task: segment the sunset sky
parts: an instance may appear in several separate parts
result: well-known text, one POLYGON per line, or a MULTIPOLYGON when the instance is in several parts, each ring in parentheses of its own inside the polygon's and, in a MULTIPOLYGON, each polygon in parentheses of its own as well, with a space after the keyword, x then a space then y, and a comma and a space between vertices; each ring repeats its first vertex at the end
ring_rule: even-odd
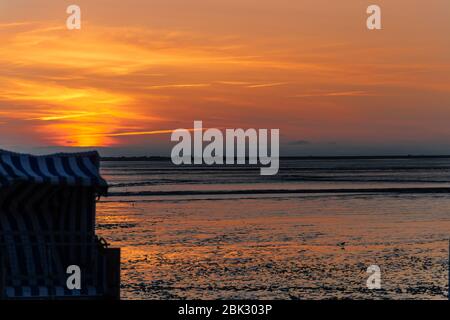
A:
POLYGON ((337 1, 321 0, 74 0, 0 0, 0 148, 37 153, 82 147, 97 148, 105 155, 167 155, 172 145, 168 131, 179 128, 192 128, 194 120, 203 120, 204 126, 223 128, 280 128, 283 155, 433 154, 450 154, 450 0, 337 1), (383 31, 369 31, 366 27, 366 7, 371 4, 381 5, 383 31), (82 30, 66 30, 66 7, 71 4, 80 5, 82 12, 82 30))

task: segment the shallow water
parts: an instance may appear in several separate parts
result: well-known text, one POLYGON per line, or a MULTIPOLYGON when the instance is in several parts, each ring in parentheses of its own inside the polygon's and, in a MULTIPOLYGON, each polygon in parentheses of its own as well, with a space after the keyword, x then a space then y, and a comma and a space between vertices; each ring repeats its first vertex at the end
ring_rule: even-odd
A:
MULTIPOLYGON (((343 298, 445 299, 447 292, 448 260, 448 240, 450 232, 450 195, 444 194, 351 193, 258 195, 250 192, 238 195, 170 195, 171 184, 182 190, 190 190, 193 185, 210 185, 206 190, 218 189, 227 191, 227 182, 231 185, 240 185, 247 190, 274 188, 273 182, 283 188, 311 188, 311 183, 300 178, 282 182, 284 177, 277 177, 268 182, 250 170, 239 173, 219 169, 206 175, 161 164, 127 163, 104 163, 105 176, 116 187, 112 191, 121 192, 135 181, 147 182, 142 187, 158 190, 166 187, 169 194, 155 196, 130 193, 125 196, 105 197, 98 205, 98 233, 113 244, 122 248, 122 296, 126 299, 317 299, 343 298), (382 289, 374 291, 366 288, 367 267, 374 264, 381 267, 382 289)), ((372 174, 360 163, 361 169, 345 169, 351 188, 362 188, 366 185, 383 188, 386 183, 402 188, 409 183, 421 187, 448 185, 447 161, 403 164, 403 172, 392 167, 392 161, 375 165, 372 174), (379 182, 370 181, 376 175, 379 182)), ((321 175, 324 183, 334 185, 336 176, 342 177, 341 168, 345 164, 332 162, 314 171, 310 164, 298 161, 289 175, 321 175)), ((281 175, 287 175, 282 167, 281 175)))

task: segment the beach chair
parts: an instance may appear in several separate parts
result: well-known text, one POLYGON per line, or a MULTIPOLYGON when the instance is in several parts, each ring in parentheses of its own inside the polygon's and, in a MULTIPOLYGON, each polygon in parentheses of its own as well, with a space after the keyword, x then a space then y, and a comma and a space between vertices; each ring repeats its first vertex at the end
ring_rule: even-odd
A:
POLYGON ((72 154, 58 154, 46 156, 36 156, 21 154, 0 150, 0 299, 120 299, 120 250, 107 247, 106 242, 95 235, 96 198, 107 194, 107 185, 99 173, 99 155, 95 152, 72 154), (74 271, 74 265, 79 271, 81 286, 72 287, 69 280, 74 271))

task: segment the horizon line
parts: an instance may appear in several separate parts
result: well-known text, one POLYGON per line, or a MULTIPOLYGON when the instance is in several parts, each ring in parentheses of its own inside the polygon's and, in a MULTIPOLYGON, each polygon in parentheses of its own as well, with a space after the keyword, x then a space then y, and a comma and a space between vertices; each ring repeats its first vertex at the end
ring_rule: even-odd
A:
MULTIPOLYGON (((281 156, 277 159, 284 160, 298 160, 307 159, 311 160, 330 159, 345 159, 349 160, 354 159, 409 159, 444 158, 450 158, 450 154, 448 155, 347 155, 349 156, 344 155, 340 156, 336 155, 318 156, 281 156)), ((169 160, 172 158, 169 156, 101 156, 101 161, 124 161, 129 160, 133 161, 160 160, 169 160)), ((248 160, 249 156, 244 159, 248 160)), ((190 158, 194 160, 194 157, 190 158)), ((238 157, 233 157, 236 159, 238 157)))

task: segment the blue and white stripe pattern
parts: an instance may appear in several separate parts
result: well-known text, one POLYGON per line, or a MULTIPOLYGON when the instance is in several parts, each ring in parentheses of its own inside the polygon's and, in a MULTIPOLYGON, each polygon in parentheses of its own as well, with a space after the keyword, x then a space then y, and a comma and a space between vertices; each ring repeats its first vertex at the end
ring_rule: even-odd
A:
POLYGON ((13 184, 22 182, 40 184, 94 187, 99 195, 106 195, 107 189, 107 183, 101 177, 99 171, 99 156, 97 152, 91 152, 72 154, 64 154, 64 153, 42 156, 34 156, 26 154, 13 153, 8 151, 0 150, 0 188, 10 186, 13 184))
POLYGON ((73 297, 95 297, 99 295, 96 287, 89 286, 89 287, 78 290, 69 290, 65 287, 59 286, 53 287, 37 286, 32 287, 7 287, 5 290, 5 299, 13 299, 17 297, 20 297, 24 299, 46 299, 51 296, 53 299, 57 299, 73 297))
POLYGON ((105 266, 101 258, 95 234, 95 226, 96 196, 107 194, 107 185, 99 173, 99 155, 95 152, 76 154, 58 154, 47 156, 35 156, 13 153, 0 150, 0 281, 6 281, 0 284, 0 298, 55 298, 67 296, 95 296, 103 294, 105 285, 101 275, 105 273, 105 266), (84 271, 82 291, 63 289, 67 278, 66 269, 70 265, 78 265, 84 271))

